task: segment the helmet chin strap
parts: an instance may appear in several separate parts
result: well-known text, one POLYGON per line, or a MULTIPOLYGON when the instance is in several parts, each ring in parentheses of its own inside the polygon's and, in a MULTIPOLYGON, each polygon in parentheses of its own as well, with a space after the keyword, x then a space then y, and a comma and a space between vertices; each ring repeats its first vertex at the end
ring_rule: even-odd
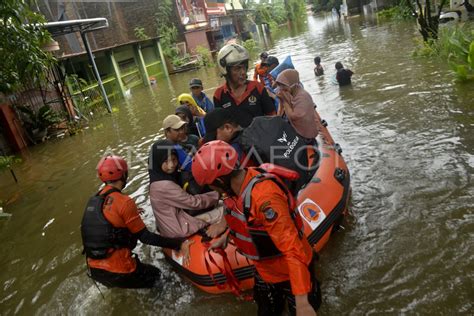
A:
POLYGON ((225 194, 226 194, 229 196, 236 196, 231 187, 231 180, 232 176, 231 175, 232 173, 229 174, 218 178, 217 178, 212 185, 217 187, 223 190, 225 194))
POLYGON ((122 189, 126 187, 128 178, 128 172, 124 173, 126 174, 123 174, 121 179, 123 183, 123 187, 122 189))

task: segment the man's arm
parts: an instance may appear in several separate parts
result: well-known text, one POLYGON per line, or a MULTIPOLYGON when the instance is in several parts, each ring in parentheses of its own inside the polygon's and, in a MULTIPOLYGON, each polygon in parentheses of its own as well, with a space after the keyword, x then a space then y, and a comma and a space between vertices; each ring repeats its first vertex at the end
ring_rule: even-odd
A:
POLYGON ((166 238, 153 233, 149 232, 139 214, 137 206, 134 200, 130 198, 128 199, 122 208, 120 214, 128 230, 138 239, 142 242, 146 244, 168 248, 179 249, 183 239, 176 239, 166 238))
POLYGON ((136 238, 142 242, 142 243, 154 246, 157 246, 165 248, 169 248, 179 250, 181 245, 185 238, 177 238, 175 239, 163 237, 157 234, 150 232, 146 227, 134 235, 136 238))

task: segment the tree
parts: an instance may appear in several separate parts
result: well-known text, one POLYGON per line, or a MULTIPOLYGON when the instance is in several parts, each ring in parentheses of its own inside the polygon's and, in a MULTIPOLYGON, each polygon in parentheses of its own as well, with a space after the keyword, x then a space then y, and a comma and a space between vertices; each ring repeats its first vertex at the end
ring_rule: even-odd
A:
POLYGON ((334 8, 339 8, 342 3, 342 0, 310 0, 309 2, 313 5, 312 9, 314 12, 325 11, 329 11, 329 12, 334 8))
POLYGON ((286 21, 296 22, 302 20, 306 13, 305 5, 303 0, 273 0, 270 5, 266 0, 261 0, 259 3, 249 2, 249 4, 254 11, 254 19, 256 24, 261 24, 265 23, 269 25, 271 29, 277 29, 278 25, 288 22, 286 21))
POLYGON ((305 1, 303 0, 285 0, 284 2, 286 11, 287 13, 287 17, 288 21, 294 22, 298 21, 301 17, 305 15, 306 13, 305 1))
POLYGON ((40 80, 44 78, 46 70, 54 63, 55 59, 50 53, 44 52, 41 48, 42 45, 52 40, 50 35, 42 26, 45 21, 45 17, 31 10, 28 2, 25 0, 2 0, 0 3, 0 37, 2 41, 0 48, 0 92, 7 93, 15 92, 20 87, 22 83, 40 80))
POLYGON ((448 0, 441 0, 441 4, 437 8, 436 12, 436 0, 416 0, 417 9, 414 8, 413 4, 409 1, 406 2, 412 11, 416 18, 420 27, 419 30, 425 42, 432 40, 436 40, 438 38, 439 18, 441 14, 442 9, 448 0))
POLYGON ((180 24, 179 14, 175 11, 176 7, 173 0, 156 0, 156 11, 154 14, 157 26, 156 32, 160 37, 161 45, 163 49, 163 53, 168 57, 173 58, 178 54, 176 47, 176 42, 178 38, 178 28, 180 24))

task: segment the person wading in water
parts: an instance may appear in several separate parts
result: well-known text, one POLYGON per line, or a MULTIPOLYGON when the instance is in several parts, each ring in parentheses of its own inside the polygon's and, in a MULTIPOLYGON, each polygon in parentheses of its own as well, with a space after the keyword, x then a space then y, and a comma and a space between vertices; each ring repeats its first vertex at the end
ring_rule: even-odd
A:
POLYGON ((156 246, 181 250, 184 257, 184 263, 189 261, 189 247, 192 242, 162 237, 149 231, 140 217, 137 206, 133 199, 121 192, 126 185, 128 177, 128 166, 125 160, 118 156, 108 156, 101 159, 97 167, 98 178, 105 183, 105 187, 89 200, 82 219, 81 228, 82 239, 90 278, 108 287, 131 288, 152 288, 160 278, 161 274, 159 269, 151 265, 142 263, 132 252, 136 245, 138 240, 145 244, 156 246))

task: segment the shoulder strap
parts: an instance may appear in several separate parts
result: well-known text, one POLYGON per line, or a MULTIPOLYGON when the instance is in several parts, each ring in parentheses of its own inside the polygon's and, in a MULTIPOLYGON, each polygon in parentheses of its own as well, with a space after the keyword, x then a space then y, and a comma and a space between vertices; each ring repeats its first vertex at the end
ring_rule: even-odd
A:
POLYGON ((112 193, 116 192, 120 192, 122 191, 116 188, 111 188, 111 189, 101 194, 100 191, 95 195, 98 196, 105 198, 106 197, 112 193))
POLYGON ((294 205, 294 199, 291 193, 281 181, 280 182, 274 174, 266 173, 263 169, 257 168, 255 169, 261 173, 252 178, 247 185, 243 193, 243 212, 246 218, 248 219, 250 215, 251 201, 251 193, 253 189, 256 184, 268 180, 272 181, 288 196, 288 205, 292 212, 293 211, 294 205))

